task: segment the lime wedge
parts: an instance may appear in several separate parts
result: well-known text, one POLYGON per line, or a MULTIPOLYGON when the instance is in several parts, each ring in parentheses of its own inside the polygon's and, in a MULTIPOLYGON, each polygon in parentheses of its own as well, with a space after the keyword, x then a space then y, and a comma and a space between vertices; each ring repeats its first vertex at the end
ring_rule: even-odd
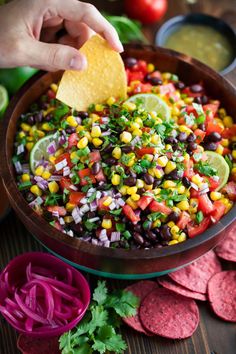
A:
POLYGON ((46 136, 37 141, 30 153, 30 167, 32 172, 34 173, 37 166, 39 162, 43 159, 48 160, 49 156, 47 149, 50 143, 53 143, 51 142, 55 141, 55 137, 53 135, 49 135, 47 136, 46 136))
POLYGON ((9 101, 8 94, 8 93, 5 87, 1 85, 0 86, 0 118, 2 117, 7 107, 9 101))
POLYGON ((171 116, 170 109, 166 102, 160 98, 160 97, 155 94, 149 93, 145 93, 147 94, 138 94, 130 97, 126 102, 132 102, 136 103, 137 102, 141 102, 141 106, 148 112, 155 111, 159 117, 163 120, 169 120, 171 116))
POLYGON ((230 171, 229 165, 227 163, 224 158, 224 157, 217 153, 212 151, 205 151, 206 154, 208 158, 207 161, 209 164, 211 166, 217 170, 217 175, 219 176, 220 180, 220 184, 217 188, 216 191, 220 190, 227 182, 229 177, 230 171))

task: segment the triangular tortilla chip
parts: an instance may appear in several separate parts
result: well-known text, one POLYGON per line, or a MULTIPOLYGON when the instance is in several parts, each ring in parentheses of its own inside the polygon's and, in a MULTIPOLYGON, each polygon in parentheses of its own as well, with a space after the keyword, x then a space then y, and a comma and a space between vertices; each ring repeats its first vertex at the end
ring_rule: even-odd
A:
POLYGON ((80 50, 86 57, 88 62, 88 68, 83 71, 69 70, 64 72, 58 89, 56 98, 69 106, 78 110, 79 111, 86 111, 90 104, 102 103, 110 97, 121 98, 126 98, 127 84, 125 69, 123 62, 119 53, 115 52, 103 38, 97 35, 94 35, 88 40, 80 50))

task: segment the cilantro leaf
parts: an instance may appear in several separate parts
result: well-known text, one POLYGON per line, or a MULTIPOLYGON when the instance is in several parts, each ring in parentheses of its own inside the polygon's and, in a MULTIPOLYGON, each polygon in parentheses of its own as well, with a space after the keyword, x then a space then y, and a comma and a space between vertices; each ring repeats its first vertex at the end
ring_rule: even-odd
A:
POLYGON ((98 285, 96 289, 94 291, 93 296, 93 300, 97 302, 100 305, 104 304, 107 298, 107 290, 105 281, 98 281, 98 285))
POLYGON ((197 171, 206 176, 213 176, 217 175, 217 171, 214 167, 210 166, 207 162, 200 161, 199 163, 194 166, 197 171))
POLYGON ((196 215, 196 223, 199 224, 203 221, 204 217, 202 211, 198 211, 196 215))
POLYGON ((108 297, 106 304, 106 307, 112 307, 119 316, 123 317, 127 317, 134 316, 136 313, 136 309, 139 303, 139 299, 132 293, 128 291, 124 291, 118 290, 108 297))

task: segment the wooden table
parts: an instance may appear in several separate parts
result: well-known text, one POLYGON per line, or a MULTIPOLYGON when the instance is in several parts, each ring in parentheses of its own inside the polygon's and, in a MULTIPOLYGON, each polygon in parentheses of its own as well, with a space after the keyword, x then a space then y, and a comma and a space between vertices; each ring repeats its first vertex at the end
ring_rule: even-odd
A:
MULTIPOLYGON (((199 302, 201 318, 200 324, 194 335, 190 339, 180 341, 174 340, 167 340, 157 337, 146 337, 125 326, 121 329, 128 345, 127 354, 227 354, 236 354, 236 325, 222 321, 214 315, 207 304, 202 304, 199 302)), ((24 227, 12 211, 7 218, 0 224, 0 270, 14 257, 19 254, 29 251, 43 250, 43 248, 38 244, 24 227)), ((192 5, 183 0, 169 0, 169 9, 166 18, 179 14, 187 13, 191 11, 198 12, 204 12, 218 16, 228 21, 236 26, 236 0, 201 0, 192 5)), ((0 338, 0 354, 14 354, 18 353, 16 346, 17 334, 5 321, 1 319, 0 338)), ((155 26, 144 29, 152 42, 155 26)), ((236 70, 226 77, 236 85, 236 70)), ((122 2, 115 2, 110 9, 122 10, 122 2)), ((236 265, 224 262, 224 269, 236 269, 236 265)), ((125 282, 113 281, 108 281, 115 286, 123 286, 125 282)), ((105 1, 95 1, 97 5, 105 5, 105 1)), ((89 277, 92 282, 96 282, 96 277, 89 277)))

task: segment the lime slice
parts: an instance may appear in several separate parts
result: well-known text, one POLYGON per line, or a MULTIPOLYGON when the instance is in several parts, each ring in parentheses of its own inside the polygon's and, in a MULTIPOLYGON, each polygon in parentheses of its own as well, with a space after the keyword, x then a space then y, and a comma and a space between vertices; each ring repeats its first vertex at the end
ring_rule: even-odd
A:
POLYGON ((159 117, 163 120, 169 120, 171 116, 170 109, 166 102, 160 98, 160 97, 155 94, 149 93, 145 93, 147 94, 138 94, 130 97, 126 102, 132 102, 136 103, 137 101, 142 103, 142 107, 148 112, 155 111, 159 117))
POLYGON ((47 149, 50 143, 51 143, 56 140, 55 139, 54 135, 49 135, 40 139, 34 146, 30 153, 30 167, 32 172, 34 173, 37 166, 39 162, 43 159, 48 160, 49 156, 47 149))
POLYGON ((5 87, 1 85, 0 86, 0 118, 2 117, 7 107, 9 101, 8 94, 8 93, 5 87))
POLYGON ((211 166, 217 170, 217 175, 219 176, 220 180, 220 184, 217 188, 216 191, 220 190, 227 182, 229 177, 230 171, 229 165, 227 163, 224 158, 224 157, 217 153, 212 151, 205 151, 206 154, 208 158, 207 161, 209 164, 211 166))

